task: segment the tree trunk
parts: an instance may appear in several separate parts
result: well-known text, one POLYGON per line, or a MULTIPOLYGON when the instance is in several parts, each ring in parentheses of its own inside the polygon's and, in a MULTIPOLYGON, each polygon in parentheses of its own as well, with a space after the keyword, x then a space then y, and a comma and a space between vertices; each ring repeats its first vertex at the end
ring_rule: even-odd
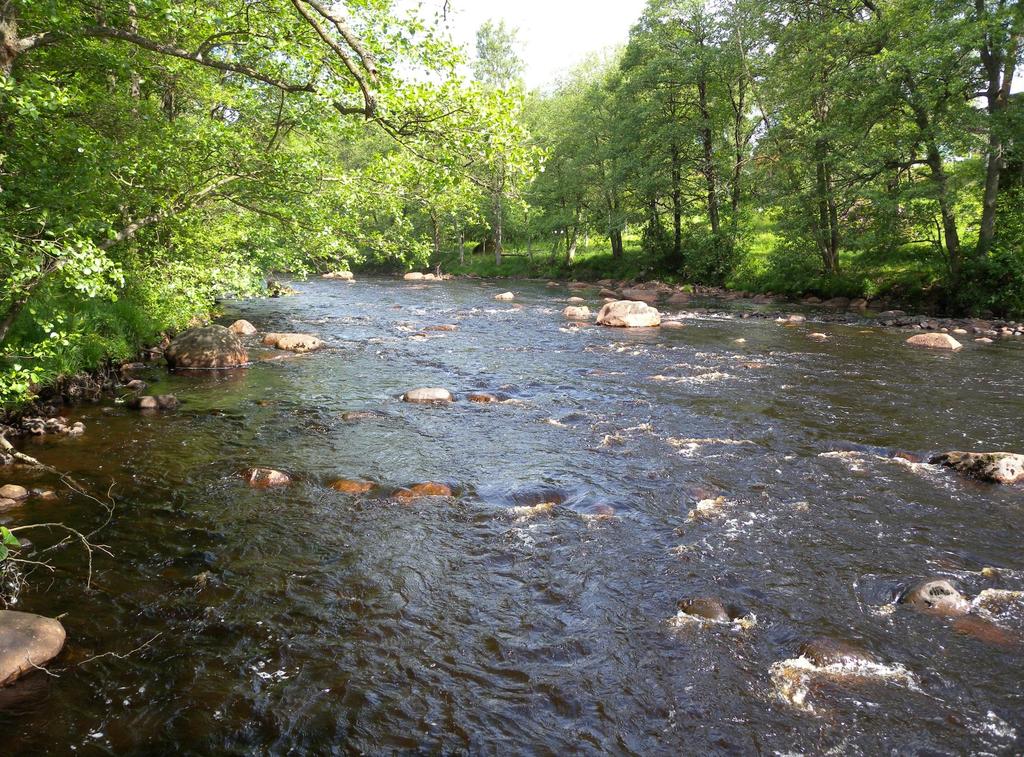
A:
POLYGON ((441 252, 441 229, 439 219, 436 213, 431 213, 430 217, 432 229, 432 239, 434 256, 435 260, 440 258, 441 252))
POLYGON ((682 208, 681 183, 681 158, 679 149, 676 144, 672 144, 671 149, 672 202, 673 212, 673 242, 671 264, 676 270, 681 270, 683 263, 682 240, 682 208))
POLYGON ((460 227, 459 240, 459 259, 460 265, 465 265, 465 231, 464 227, 460 227))
MULTIPOLYGON (((1015 17, 1015 28, 1011 29, 1005 49, 997 49, 990 34, 986 34, 980 52, 987 79, 986 108, 989 118, 989 140, 983 198, 983 205, 978 247, 978 253, 983 256, 990 251, 997 234, 997 212, 1001 175, 1005 165, 1005 143, 1002 132, 1002 121, 1007 110, 1013 81, 1015 75, 1018 51, 1022 41, 1024 12, 1018 11, 1015 17)), ((978 20, 988 20, 984 0, 975 0, 975 9, 978 20)))
POLYGON ((819 159, 816 163, 816 183, 818 212, 816 234, 825 272, 831 275, 838 273, 838 249, 839 243, 837 211, 831 190, 830 173, 824 159, 819 159))
POLYGON ((570 265, 574 262, 576 254, 578 241, 578 228, 574 226, 572 227, 567 227, 564 231, 566 242, 566 260, 570 265))
POLYGON ((494 241, 495 262, 499 267, 502 262, 502 256, 503 214, 501 196, 500 192, 495 192, 492 198, 493 207, 494 223, 493 233, 494 241))
POLYGON ((714 162, 714 156, 713 135, 711 125, 711 120, 707 97, 707 81, 702 77, 698 84, 698 105, 702 119, 701 138, 703 149, 703 171, 707 185, 707 203, 708 215, 713 235, 718 235, 720 228, 720 216, 717 192, 717 177, 714 162))

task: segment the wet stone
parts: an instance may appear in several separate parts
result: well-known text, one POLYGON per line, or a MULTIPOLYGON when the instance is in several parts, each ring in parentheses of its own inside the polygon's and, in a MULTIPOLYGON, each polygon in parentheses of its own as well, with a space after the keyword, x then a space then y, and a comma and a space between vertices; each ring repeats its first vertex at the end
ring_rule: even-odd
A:
POLYGON ((819 667, 826 667, 832 665, 845 665, 871 663, 877 663, 877 658, 856 644, 827 637, 817 637, 802 644, 799 650, 799 656, 806 658, 819 667))
POLYGON ((402 398, 404 402, 413 403, 450 403, 453 399, 452 395, 447 389, 436 387, 425 387, 411 390, 405 393, 402 398))
POLYGON ((291 483, 291 478, 285 473, 276 470, 265 468, 253 468, 246 471, 244 475, 249 485, 254 488, 262 489, 285 486, 291 483))
POLYGON ((691 616, 718 623, 728 623, 732 621, 734 616, 720 599, 712 597, 698 597, 681 600, 676 604, 679 611, 691 616))
POLYGON ((2 610, 0 614, 0 686, 6 686, 25 674, 45 665, 57 656, 62 649, 66 638, 65 630, 59 621, 30 613, 2 610))
POLYGON ((906 604, 919 611, 931 614, 946 615, 964 615, 970 610, 970 604, 960 591, 949 581, 945 579, 931 579, 919 583, 910 588, 900 599, 901 604, 906 604))

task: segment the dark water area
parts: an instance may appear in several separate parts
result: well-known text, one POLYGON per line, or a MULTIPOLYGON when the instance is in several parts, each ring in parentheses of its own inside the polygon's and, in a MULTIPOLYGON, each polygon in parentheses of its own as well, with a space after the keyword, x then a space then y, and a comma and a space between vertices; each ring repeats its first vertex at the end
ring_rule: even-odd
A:
MULTIPOLYGON (((0 697, 1 751, 12 754, 593 753, 1020 754, 1024 749, 1024 648, 892 603, 906 586, 924 577, 949 577, 971 598, 988 589, 1024 590, 1024 488, 987 485, 905 459, 953 449, 1024 451, 1024 348, 1008 341, 947 354, 906 348, 904 332, 862 326, 778 323, 682 313, 686 329, 635 330, 569 327, 560 314, 569 293, 534 283, 512 284, 516 305, 493 301, 510 283, 365 281, 300 281, 298 297, 228 304, 222 323, 245 317, 263 331, 300 331, 323 337, 327 349, 222 375, 176 376, 154 366, 142 378, 183 401, 178 411, 147 416, 112 404, 71 410, 88 427, 84 437, 28 444, 27 451, 117 499, 114 519, 99 538, 114 556, 96 555, 91 592, 81 549, 56 552, 53 573, 37 570, 16 609, 61 617, 69 640, 50 677, 38 672, 0 697), (793 659, 803 641, 823 635, 858 643, 880 660, 876 675, 807 675, 798 694, 780 684, 779 663, 793 659), (711 594, 740 607, 747 623, 712 625, 675 622, 678 600, 711 594), (252 490, 238 473, 253 465, 283 470, 296 480, 288 488, 252 490), (459 400, 445 408, 401 403, 400 394, 418 386, 446 386, 459 400), (447 482, 457 496, 397 502, 393 489, 422 481, 447 482), (380 488, 355 497, 328 488, 336 478, 371 479, 380 488), (491 392, 508 401, 481 405, 464 400, 471 391, 491 392), (380 417, 346 423, 343 412, 380 410, 380 417), (723 496, 706 518, 690 511, 723 496), (547 512, 516 509, 555 501, 547 512), (457 332, 423 330, 457 323, 457 332)), ((58 520, 87 531, 106 517, 97 503, 66 493, 57 502, 35 500, 3 516, 10 524, 58 520)), ((1010 636, 1024 634, 1024 600, 1013 600, 990 620, 1010 636)), ((55 483, 47 477, 4 469, 2 479, 31 486, 55 483)), ((31 537, 42 548, 59 537, 38 532, 31 537)))

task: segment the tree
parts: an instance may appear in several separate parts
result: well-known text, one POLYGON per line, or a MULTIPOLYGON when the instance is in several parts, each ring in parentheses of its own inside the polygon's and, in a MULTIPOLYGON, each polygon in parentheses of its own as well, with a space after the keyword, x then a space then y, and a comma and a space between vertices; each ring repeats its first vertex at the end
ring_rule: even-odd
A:
POLYGON ((476 80, 493 87, 504 88, 522 86, 522 77, 525 70, 525 66, 518 51, 517 30, 506 26, 504 19, 497 22, 488 19, 477 31, 476 46, 476 57, 473 63, 474 76, 476 80))

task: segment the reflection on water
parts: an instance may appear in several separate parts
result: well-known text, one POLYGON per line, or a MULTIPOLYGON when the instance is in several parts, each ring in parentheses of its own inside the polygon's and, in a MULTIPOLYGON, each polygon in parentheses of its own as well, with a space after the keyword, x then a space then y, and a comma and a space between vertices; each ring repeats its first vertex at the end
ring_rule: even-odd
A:
MULTIPOLYGON (((926 576, 953 578, 970 598, 988 589, 1024 590, 1024 491, 979 485, 915 460, 951 448, 1024 450, 1024 398, 1020 346, 1002 343, 949 355, 908 349, 900 332, 694 317, 680 330, 567 329, 561 311, 569 294, 532 284, 518 285, 516 305, 495 304, 493 295, 508 288, 461 282, 418 286, 389 281, 311 282, 297 298, 231 304, 223 322, 244 316, 262 330, 314 332, 328 349, 226 375, 172 376, 153 368, 143 378, 183 401, 176 412, 144 416, 118 407, 87 407, 69 414, 87 424, 85 437, 36 442, 32 453, 105 491, 113 481, 119 508, 103 537, 117 558, 97 558, 93 592, 84 593, 84 559, 72 549, 57 554, 52 575, 37 572, 18 609, 62 616, 70 640, 50 679, 29 678, 25 694, 0 700, 5 751, 104 752, 497 752, 502 741, 526 752, 1019 752, 1024 746, 1024 652, 1019 644, 997 644, 894 602, 905 587, 926 576), (914 682, 912 686, 792 672, 801 708, 779 697, 779 663, 793 659, 804 640, 820 636, 851 640, 914 682), (757 618, 756 624, 674 623, 678 600, 713 595, 757 618), (401 393, 417 386, 446 386, 459 400, 447 408, 403 404, 401 393), (253 491, 238 474, 254 466, 277 468, 295 479, 287 488, 253 491), (457 496, 396 501, 388 493, 425 480, 446 483, 457 496), (380 484, 355 497, 329 488, 340 477, 380 484), (465 401, 475 391, 503 400, 482 404, 465 401), (811 341, 806 334, 828 330, 828 342, 811 341)), ((92 502, 68 496, 56 502, 32 501, 11 517, 92 527, 104 516, 92 502)), ((1008 597, 992 620, 1012 635, 1024 630, 1024 605, 1008 597)))

